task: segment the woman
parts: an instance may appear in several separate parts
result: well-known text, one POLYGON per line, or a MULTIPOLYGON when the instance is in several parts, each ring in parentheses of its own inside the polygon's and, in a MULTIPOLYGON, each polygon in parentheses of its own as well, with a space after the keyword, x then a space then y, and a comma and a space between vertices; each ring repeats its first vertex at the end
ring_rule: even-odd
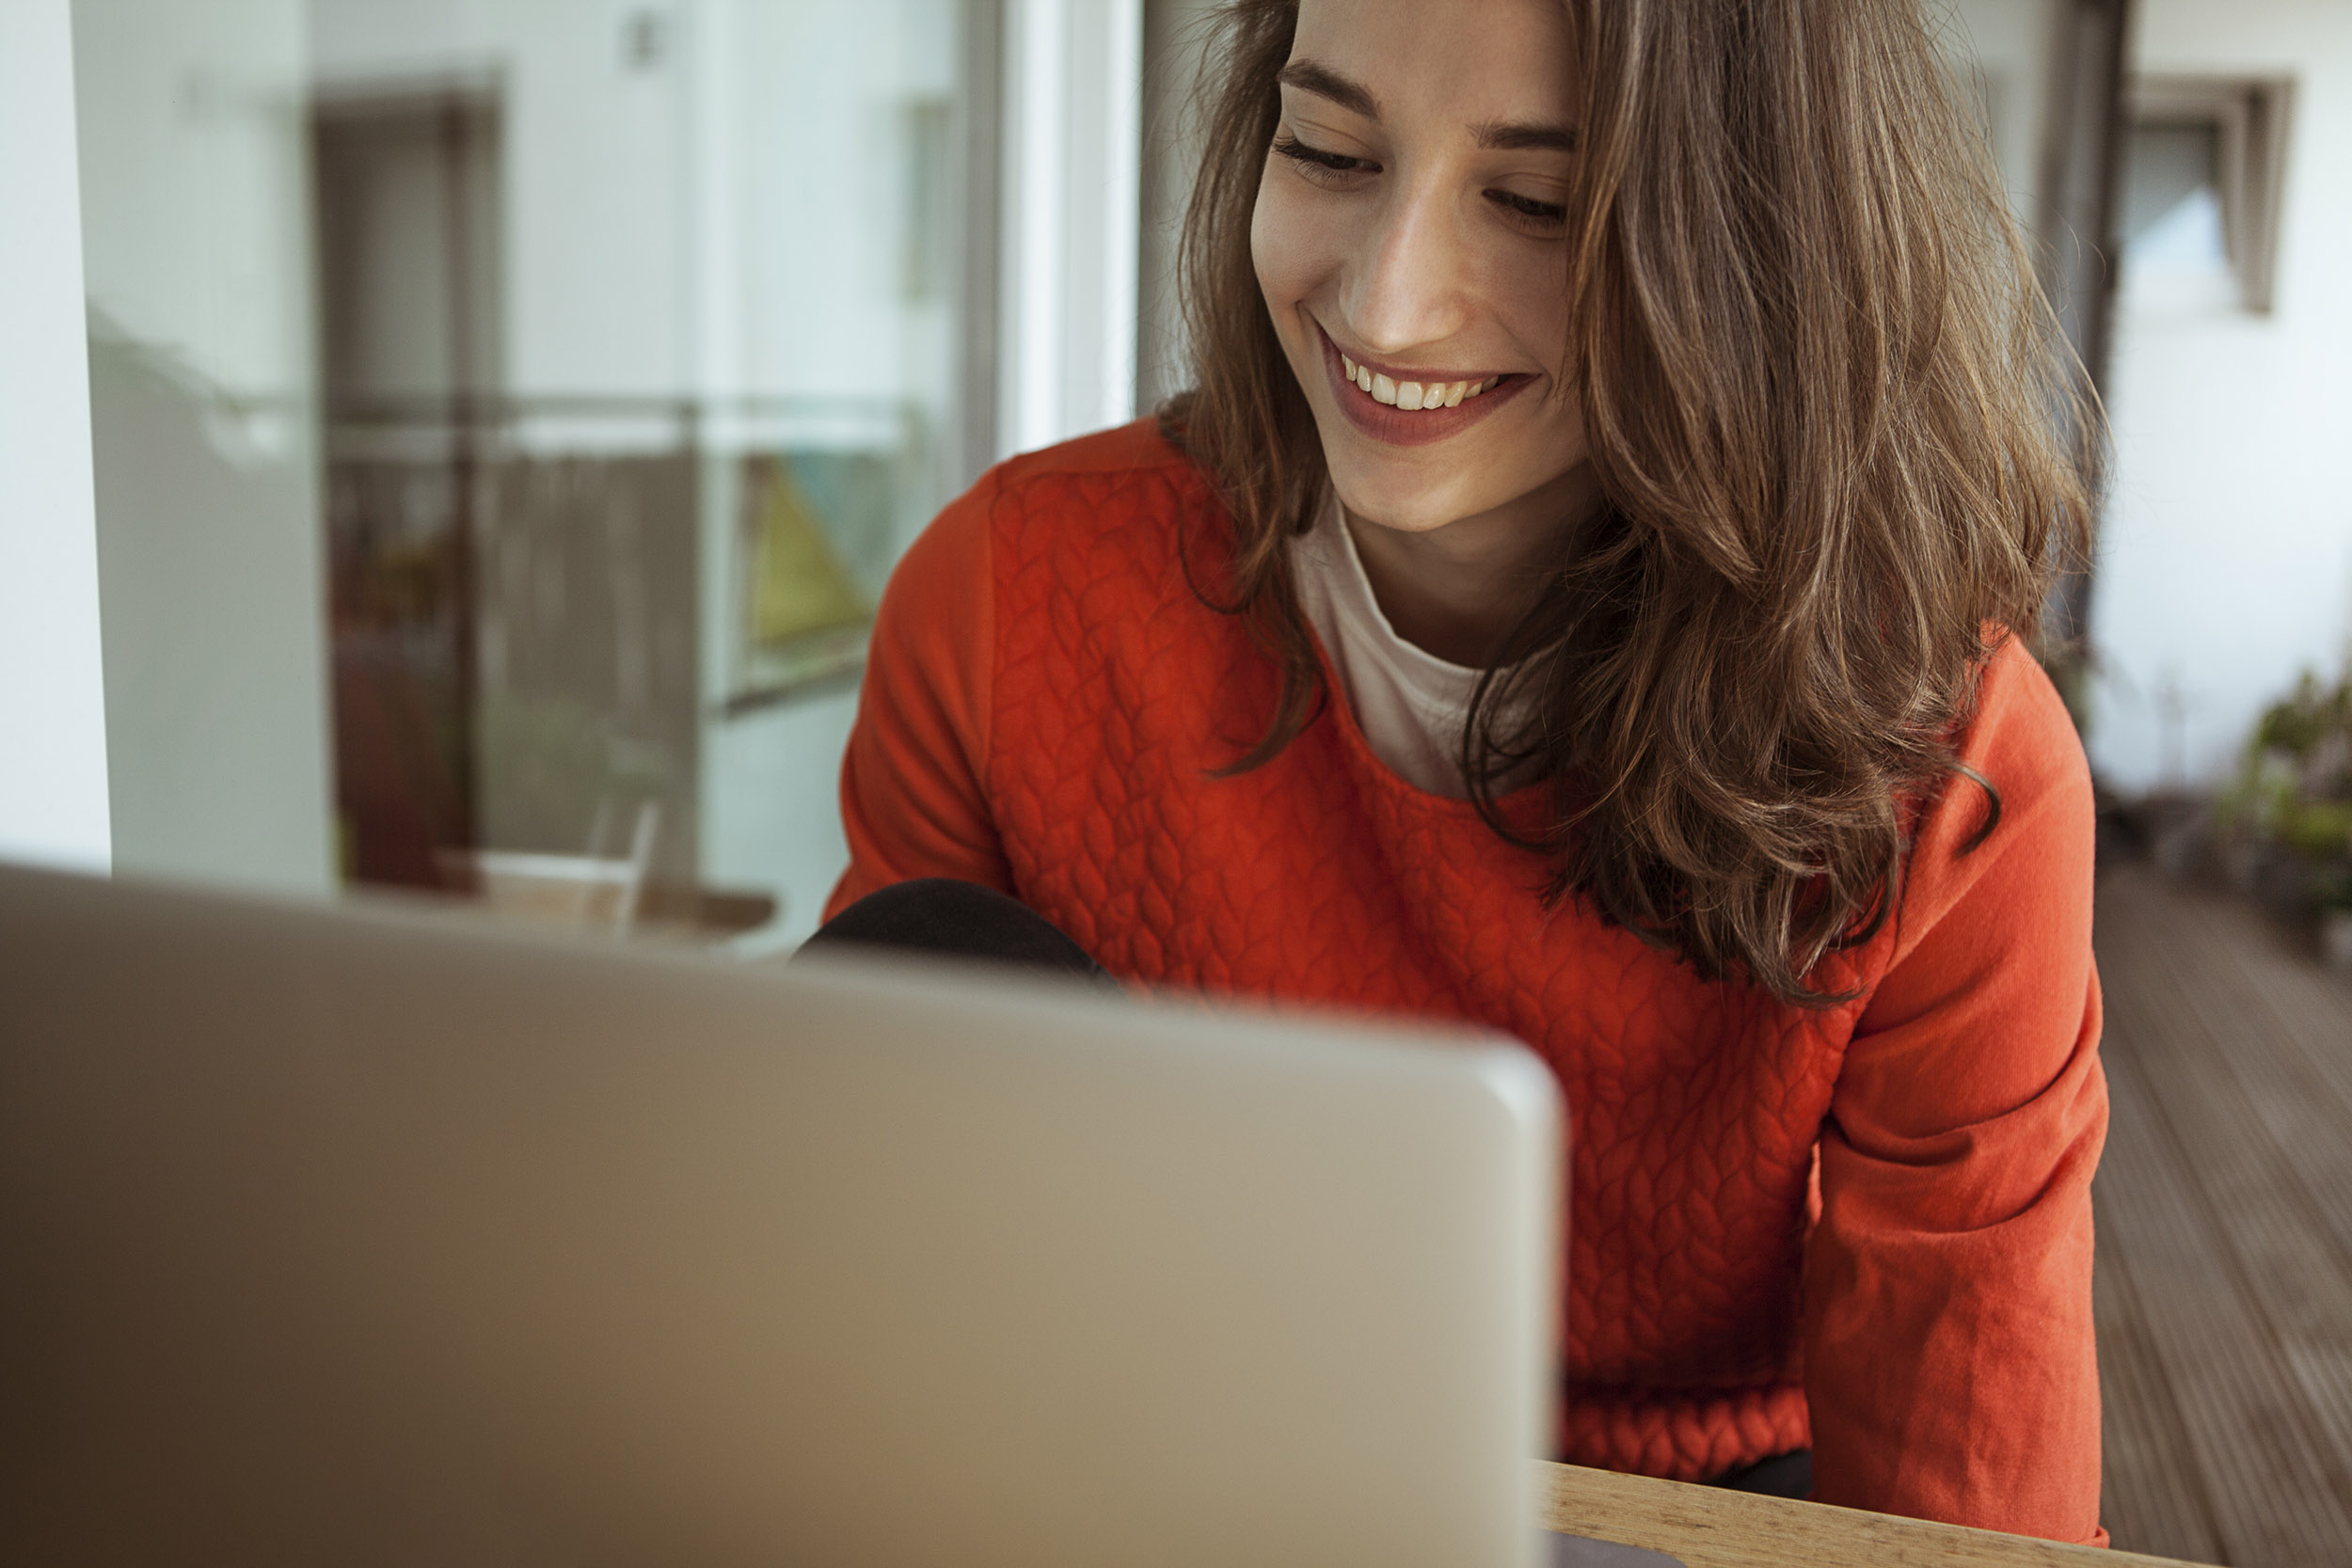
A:
MULTIPOLYGON (((2106 1125, 2090 932, 2091 802, 2086 768, 2062 706, 2023 645, 2086 506, 2087 465, 2053 431, 2089 429, 1998 191, 1911 0, 1242 0, 1225 15, 1205 159, 1184 241, 1198 387, 1145 423, 1006 463, 944 514, 902 563, 884 602, 843 786, 852 860, 833 911, 893 884, 944 878, 1012 895, 1122 978, 1483 1021, 1523 1037, 1553 1064, 1575 1118, 1560 1456, 1654 1475, 1781 1486, 1807 1447, 1820 1499, 2070 1540, 2100 1540, 2089 1183, 2106 1125)), ((903 918, 970 925, 957 895, 930 882, 848 910, 836 935, 903 918)))

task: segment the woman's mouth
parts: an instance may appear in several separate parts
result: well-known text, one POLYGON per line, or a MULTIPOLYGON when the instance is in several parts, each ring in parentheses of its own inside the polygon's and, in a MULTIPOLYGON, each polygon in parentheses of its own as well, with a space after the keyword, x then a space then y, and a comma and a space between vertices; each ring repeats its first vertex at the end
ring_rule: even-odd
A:
POLYGON ((1499 384, 1500 375, 1474 380, 1438 381, 1398 380, 1373 371, 1342 353, 1343 372, 1376 403, 1408 411, 1457 406, 1467 397, 1476 397, 1499 384))
POLYGON ((1492 413, 1535 378, 1518 372, 1449 373, 1363 362, 1341 351, 1316 324, 1336 400, 1343 414, 1359 432, 1391 446, 1419 446, 1448 438, 1492 413))

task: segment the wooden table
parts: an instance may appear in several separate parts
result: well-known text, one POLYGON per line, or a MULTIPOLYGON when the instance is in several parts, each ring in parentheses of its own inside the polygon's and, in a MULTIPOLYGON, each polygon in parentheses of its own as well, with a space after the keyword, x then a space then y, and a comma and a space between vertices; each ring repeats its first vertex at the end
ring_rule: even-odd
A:
POLYGON ((2097 1549, 1864 1512, 1565 1465, 1543 1465, 1544 1523, 1553 1530, 1661 1551, 1692 1568, 2129 1568, 2176 1564, 2174 1560, 2097 1549))

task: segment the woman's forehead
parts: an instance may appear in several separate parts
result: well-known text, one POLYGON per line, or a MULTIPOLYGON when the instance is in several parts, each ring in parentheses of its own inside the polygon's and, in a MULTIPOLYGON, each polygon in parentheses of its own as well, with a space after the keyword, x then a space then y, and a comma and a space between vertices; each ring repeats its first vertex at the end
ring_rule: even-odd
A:
POLYGON ((1571 28, 1563 0, 1301 0, 1286 83, 1386 124, 1393 120, 1444 119, 1468 126, 1540 124, 1572 120, 1579 97, 1571 28))

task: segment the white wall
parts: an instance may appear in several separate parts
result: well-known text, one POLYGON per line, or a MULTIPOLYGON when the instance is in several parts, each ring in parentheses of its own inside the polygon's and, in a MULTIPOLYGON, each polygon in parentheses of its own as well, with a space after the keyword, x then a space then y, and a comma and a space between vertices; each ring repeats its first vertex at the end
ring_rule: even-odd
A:
POLYGON ((1964 86, 1975 95, 2015 212, 2028 224, 2037 218, 2053 50, 2058 35, 2057 0, 1950 0, 1944 36, 1947 53, 1962 69, 1964 86))
POLYGON ((2345 659, 2352 625, 2352 8, 2338 0, 2141 0, 2135 67, 2148 72, 2292 74, 2296 84, 2288 144, 2274 312, 2264 316, 2137 294, 2125 269, 2108 395, 2118 454, 2096 583, 2091 632, 2101 670, 2088 740, 2101 776, 2125 792, 2216 782, 2231 768, 2260 711, 2309 667, 2332 675, 2345 659))
POLYGON ((165 352, 212 385, 245 397, 300 396, 310 372, 308 170, 303 140, 304 33, 301 0, 208 0, 199 8, 164 0, 74 0, 86 280, 90 296, 123 333, 165 352))
POLYGON ((320 894, 334 885, 324 609, 311 367, 304 31, 300 0, 74 0, 89 372, 116 868, 119 870, 320 894))
POLYGON ((328 92, 457 79, 498 82, 501 103, 506 389, 519 397, 564 395, 946 399, 928 352, 946 329, 941 309, 909 308, 899 254, 906 226, 904 107, 911 100, 954 92, 954 32, 945 0, 844 6, 829 0, 682 0, 666 5, 601 0, 310 0, 317 79, 328 92), (636 59, 625 45, 641 16, 657 24, 658 51, 636 59))
POLYGON ((98 561, 91 485, 71 23, 68 0, 0 0, 0 214, 7 214, 8 240, 0 245, 0 857, 103 871, 109 861, 108 784, 98 561))

